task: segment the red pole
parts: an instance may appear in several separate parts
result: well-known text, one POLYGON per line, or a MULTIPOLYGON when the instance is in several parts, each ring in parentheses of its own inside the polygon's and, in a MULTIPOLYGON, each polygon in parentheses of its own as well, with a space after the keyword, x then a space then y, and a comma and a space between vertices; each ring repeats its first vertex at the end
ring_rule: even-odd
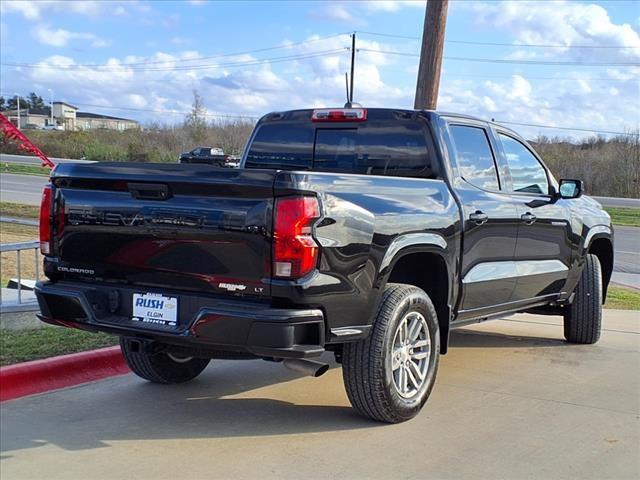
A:
POLYGON ((15 141, 19 144, 18 148, 27 152, 32 153, 37 156, 42 160, 42 166, 46 166, 50 168, 54 168, 55 164, 35 145, 0 112, 0 130, 6 139, 15 141))

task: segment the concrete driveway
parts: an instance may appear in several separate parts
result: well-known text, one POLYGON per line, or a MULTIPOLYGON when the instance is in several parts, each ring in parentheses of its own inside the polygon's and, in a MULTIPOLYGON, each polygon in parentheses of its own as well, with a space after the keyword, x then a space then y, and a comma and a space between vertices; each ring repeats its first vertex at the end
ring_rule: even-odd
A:
POLYGON ((559 478, 628 479, 640 477, 640 313, 607 311, 602 340, 595 347, 564 344, 559 318, 522 315, 454 332, 450 354, 442 358, 438 381, 427 407, 415 420, 399 425, 382 425, 358 418, 348 406, 338 367, 318 379, 298 377, 278 365, 259 361, 220 361, 212 364, 196 382, 178 386, 155 386, 130 375, 1 405, 1 468, 3 480, 31 478, 63 479, 112 478, 146 479, 367 478, 472 478, 544 479, 559 478))

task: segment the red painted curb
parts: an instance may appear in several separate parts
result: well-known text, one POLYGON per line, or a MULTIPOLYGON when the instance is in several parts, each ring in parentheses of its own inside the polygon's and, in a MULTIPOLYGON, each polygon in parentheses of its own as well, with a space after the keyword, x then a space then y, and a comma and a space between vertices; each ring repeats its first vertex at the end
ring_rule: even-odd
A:
POLYGON ((102 379, 130 372, 119 347, 115 346, 94 350, 21 363, 0 368, 0 401, 4 401, 102 379))

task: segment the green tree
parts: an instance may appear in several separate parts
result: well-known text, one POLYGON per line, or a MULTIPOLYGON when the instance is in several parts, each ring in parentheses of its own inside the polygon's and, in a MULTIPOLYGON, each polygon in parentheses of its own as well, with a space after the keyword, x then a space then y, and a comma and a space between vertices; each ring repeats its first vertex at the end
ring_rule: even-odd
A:
POLYGON ((185 129, 189 132, 190 137, 197 142, 201 142, 206 137, 207 131, 206 108, 204 105, 204 101, 201 95, 194 88, 193 93, 193 102, 191 111, 185 116, 184 125, 185 129))
POLYGON ((30 107, 36 109, 45 108, 45 103, 42 97, 38 95, 34 92, 31 92, 27 97, 30 107))
POLYGON ((0 111, 6 110, 5 109, 6 105, 6 101, 4 97, 2 96, 0 96, 0 111))
MULTIPOLYGON (((14 96, 14 97, 9 99, 8 102, 7 106, 9 110, 17 109, 18 102, 18 96, 14 96)), ((21 110, 22 109, 26 109, 30 107, 30 105, 28 101, 22 97, 19 97, 20 99, 19 101, 21 110)))

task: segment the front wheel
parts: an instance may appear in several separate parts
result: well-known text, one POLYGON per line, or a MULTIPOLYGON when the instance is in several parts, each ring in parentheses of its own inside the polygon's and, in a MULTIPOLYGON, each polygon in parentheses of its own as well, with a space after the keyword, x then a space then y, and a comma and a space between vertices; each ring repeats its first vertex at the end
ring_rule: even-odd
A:
POLYGON ((128 365, 133 372, 140 377, 154 383, 169 384, 181 383, 189 381, 198 376, 206 367, 210 360, 201 358, 189 357, 182 357, 167 353, 148 353, 139 348, 135 348, 133 342, 129 339, 125 337, 120 337, 120 346, 124 357, 128 365))
POLYGON ((389 423, 399 423, 413 418, 424 406, 434 385, 439 359, 440 342, 437 315, 430 299, 424 291, 414 286, 402 284, 388 284, 384 292, 382 301, 373 324, 372 331, 367 339, 344 344, 342 361, 344 384, 351 404, 362 415, 378 421, 389 423))
POLYGON ((566 308, 564 315, 564 335, 566 340, 571 343, 584 344, 594 344, 599 340, 601 331, 602 307, 602 297, 603 293, 601 267, 598 259, 595 255, 587 254, 585 264, 579 282, 575 290, 575 295, 572 304, 566 308))

